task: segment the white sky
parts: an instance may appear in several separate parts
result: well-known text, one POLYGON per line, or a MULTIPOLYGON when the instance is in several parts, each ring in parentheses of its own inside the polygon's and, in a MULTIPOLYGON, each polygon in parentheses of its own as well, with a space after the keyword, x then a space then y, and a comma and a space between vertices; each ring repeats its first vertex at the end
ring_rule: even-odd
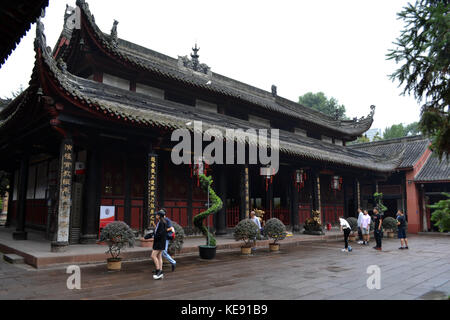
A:
MULTIPOLYGON (((381 1, 345 0, 300 1, 236 0, 221 1, 213 0, 168 0, 162 1, 124 0, 89 0, 89 7, 102 31, 109 33, 114 19, 119 21, 118 34, 121 38, 173 57, 188 55, 196 41, 200 49, 200 61, 210 66, 212 71, 254 86, 270 91, 273 83, 277 86, 279 95, 294 101, 307 92, 323 92, 329 97, 334 97, 345 106, 349 118, 365 116, 370 112, 370 105, 377 105, 373 128, 384 128, 399 123, 407 124, 419 120, 420 107, 413 97, 399 95, 403 91, 387 77, 396 69, 395 63, 384 59, 403 26, 403 21, 397 19, 396 14, 407 4, 407 0, 385 0, 381 1)), ((34 63, 33 41, 35 34, 34 25, 0 70, 0 98, 8 97, 22 85, 27 88, 34 63)), ((53 48, 62 30, 66 3, 75 7, 75 1, 51 0, 44 20, 47 43, 53 48)))

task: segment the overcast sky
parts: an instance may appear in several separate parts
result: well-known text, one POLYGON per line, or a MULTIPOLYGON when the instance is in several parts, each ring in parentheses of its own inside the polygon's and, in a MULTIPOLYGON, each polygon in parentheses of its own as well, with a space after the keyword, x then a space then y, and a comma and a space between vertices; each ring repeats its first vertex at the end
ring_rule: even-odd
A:
MULTIPOLYGON (((407 0, 385 0, 381 1, 351 0, 294 1, 240 0, 217 1, 177 0, 154 1, 146 0, 89 0, 88 3, 98 25, 102 31, 109 33, 114 19, 119 20, 118 37, 173 57, 188 55, 196 42, 200 48, 200 61, 210 66, 212 71, 269 91, 273 83, 277 86, 279 95, 294 101, 307 92, 323 92, 329 97, 333 97, 346 106, 347 114, 350 118, 365 116, 370 112, 370 105, 376 105, 375 121, 372 128, 383 128, 399 123, 407 124, 419 120, 420 107, 413 97, 400 96, 401 89, 387 77, 396 69, 395 63, 385 59, 388 49, 393 48, 392 43, 399 35, 404 23, 395 15, 407 4, 407 0)), ((0 97, 5 98, 22 85, 27 88, 34 63, 33 41, 36 34, 34 25, 0 70, 0 97)), ((50 0, 44 21, 48 45, 54 46, 62 29, 66 3, 75 7, 75 1, 50 0)))

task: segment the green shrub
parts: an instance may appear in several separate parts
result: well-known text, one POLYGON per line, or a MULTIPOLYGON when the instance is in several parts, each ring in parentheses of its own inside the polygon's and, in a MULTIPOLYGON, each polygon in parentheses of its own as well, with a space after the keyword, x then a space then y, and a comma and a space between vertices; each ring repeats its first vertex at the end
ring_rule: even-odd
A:
POLYGON ((175 230, 175 239, 170 241, 169 244, 168 250, 170 254, 173 254, 177 252, 181 251, 182 248, 184 243, 185 235, 184 229, 178 224, 177 223, 172 221, 172 224, 175 230))
POLYGON ((358 230, 357 219, 354 217, 350 217, 346 218, 346 219, 349 224, 352 231, 354 232, 358 230))
POLYGON ((383 219, 382 226, 384 229, 389 230, 395 231, 397 228, 397 220, 391 217, 387 217, 383 219))
POLYGON ((277 241, 285 239, 286 235, 286 228, 284 224, 278 219, 276 218, 272 218, 267 221, 264 227, 264 235, 265 235, 274 240, 273 244, 277 244, 277 241))
POLYGON ((214 191, 211 186, 212 182, 213 182, 212 177, 208 177, 203 174, 199 176, 201 187, 205 192, 209 192, 209 198, 211 202, 210 208, 194 217, 194 226, 199 229, 206 238, 206 246, 216 246, 216 240, 213 234, 209 232, 208 228, 202 224, 203 222, 209 215, 214 214, 220 210, 223 205, 222 200, 218 197, 214 191))
POLYGON ((256 237, 259 232, 258 227, 251 219, 245 219, 240 221, 237 225, 234 230, 234 237, 236 241, 244 240, 244 246, 247 247, 251 247, 251 241, 256 237))
POLYGON ((450 230, 450 193, 441 193, 447 197, 447 199, 439 201, 440 202, 427 206, 430 208, 435 210, 432 212, 431 221, 435 222, 435 224, 439 229, 440 232, 449 232, 450 230))
POLYGON ((110 223, 102 229, 100 237, 100 241, 106 242, 110 249, 105 253, 110 253, 111 257, 111 260, 120 260, 120 252, 125 246, 134 247, 135 237, 133 230, 125 223, 120 221, 117 221, 110 223))

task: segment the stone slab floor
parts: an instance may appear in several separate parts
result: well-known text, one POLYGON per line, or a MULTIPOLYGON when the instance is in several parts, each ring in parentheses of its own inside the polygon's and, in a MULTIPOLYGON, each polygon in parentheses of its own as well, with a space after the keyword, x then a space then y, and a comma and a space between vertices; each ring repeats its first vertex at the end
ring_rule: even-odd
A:
POLYGON ((363 246, 352 243, 354 250, 349 253, 341 252, 342 242, 305 243, 296 247, 284 248, 278 253, 271 253, 266 249, 258 249, 254 255, 242 257, 238 251, 219 252, 213 261, 203 261, 195 255, 178 258, 177 270, 172 273, 169 266, 165 267, 165 278, 161 280, 152 280, 153 263, 149 260, 123 263, 121 272, 108 272, 105 264, 81 266, 81 289, 68 290, 66 281, 70 275, 66 273, 66 267, 55 267, 50 269, 38 270, 26 265, 12 265, 0 259, 0 300, 25 299, 103 299, 223 300, 262 300, 266 299, 299 300, 348 299, 352 300, 435 299, 447 299, 450 294, 450 237, 410 236, 410 250, 398 250, 399 244, 398 239, 384 239, 382 253, 372 249, 373 243, 369 246, 363 246), (379 266, 381 289, 368 289, 367 280, 372 274, 367 273, 367 268, 372 265, 379 266))

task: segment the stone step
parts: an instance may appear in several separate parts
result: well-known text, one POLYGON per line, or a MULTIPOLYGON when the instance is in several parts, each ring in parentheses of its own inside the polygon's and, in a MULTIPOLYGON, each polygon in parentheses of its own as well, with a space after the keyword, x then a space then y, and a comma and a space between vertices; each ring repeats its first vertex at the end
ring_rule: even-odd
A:
POLYGON ((23 264, 25 263, 24 259, 25 258, 16 254, 5 254, 4 256, 4 260, 12 264, 23 264))

